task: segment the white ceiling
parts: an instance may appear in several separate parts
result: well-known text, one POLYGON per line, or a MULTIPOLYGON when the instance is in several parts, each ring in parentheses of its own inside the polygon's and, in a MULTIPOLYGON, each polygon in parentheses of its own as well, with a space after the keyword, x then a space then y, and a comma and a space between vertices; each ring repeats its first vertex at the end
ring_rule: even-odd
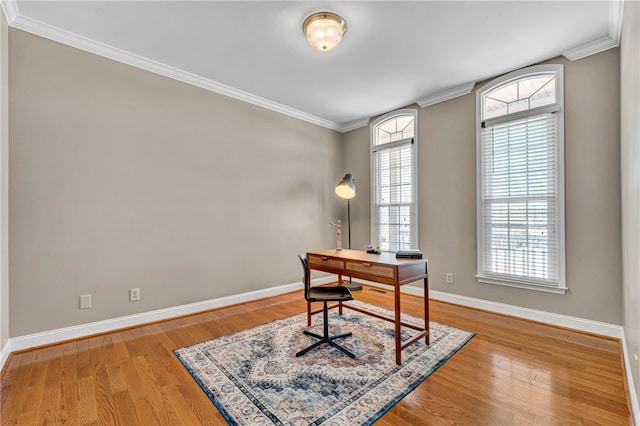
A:
POLYGON ((2 6, 10 26, 262 106, 336 130, 344 131, 364 125, 370 117, 417 102, 422 106, 468 93, 476 82, 544 60, 563 55, 573 60, 619 45, 623 0, 553 1, 280 1, 58 1, 4 0, 2 6), (300 27, 306 16, 321 9, 336 12, 347 20, 348 30, 340 46, 329 52, 317 52, 308 45, 300 27))

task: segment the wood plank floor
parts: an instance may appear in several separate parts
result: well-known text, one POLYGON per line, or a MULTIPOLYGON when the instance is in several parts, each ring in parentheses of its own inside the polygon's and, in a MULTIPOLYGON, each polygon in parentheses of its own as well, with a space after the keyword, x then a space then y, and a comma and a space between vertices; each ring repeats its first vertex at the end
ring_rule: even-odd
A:
MULTIPOLYGON (((445 364, 377 421, 375 425, 504 425, 508 424, 563 425, 630 425, 619 341, 579 333, 444 303, 431 301, 431 320, 474 331, 477 335, 445 364)), ((202 425, 226 424, 223 418, 174 355, 171 350, 305 311, 302 291, 186 317, 15 354, 11 356, 2 377, 0 395, 0 419, 2 425, 202 425)), ((357 299, 389 308, 393 308, 392 294, 365 286, 364 290, 356 292, 357 299)), ((403 295, 403 311, 420 316, 421 298, 403 295)))

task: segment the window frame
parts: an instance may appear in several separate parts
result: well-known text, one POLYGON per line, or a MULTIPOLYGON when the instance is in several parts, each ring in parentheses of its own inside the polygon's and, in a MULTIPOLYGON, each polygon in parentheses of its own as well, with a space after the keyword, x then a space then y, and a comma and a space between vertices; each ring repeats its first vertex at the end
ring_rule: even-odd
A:
POLYGON ((565 177, 564 154, 564 91, 563 64, 546 64, 523 68, 494 79, 477 90, 476 95, 476 198, 477 240, 477 272, 476 277, 479 282, 560 294, 565 294, 568 289, 566 285, 565 232, 565 194, 564 181, 565 177), (541 114, 555 114, 557 118, 556 129, 556 183, 557 187, 556 204, 556 229, 557 237, 556 241, 557 251, 555 258, 557 271, 557 281, 553 284, 531 277, 518 277, 506 274, 485 271, 485 265, 484 204, 482 178, 484 174, 484 162, 482 156, 482 140, 483 124, 488 122, 490 126, 504 123, 515 122, 524 118, 539 116, 541 114), (485 120, 483 116, 485 95, 499 88, 533 76, 554 74, 556 81, 556 103, 513 113, 485 120))
POLYGON ((407 143, 411 144, 412 160, 412 171, 411 175, 412 183, 412 201, 411 206, 412 210, 411 221, 411 240, 415 242, 416 247, 409 247, 415 249, 419 248, 418 216, 418 123, 418 111, 412 108, 408 108, 390 112, 379 117, 370 124, 370 168, 371 190, 371 243, 375 246, 381 242, 376 241, 376 230, 378 207, 376 203, 377 181, 377 169, 375 159, 375 152, 383 148, 389 149, 403 145, 407 143), (376 145, 378 134, 377 129, 389 120, 402 116, 409 116, 413 116, 414 128, 414 137, 376 145))

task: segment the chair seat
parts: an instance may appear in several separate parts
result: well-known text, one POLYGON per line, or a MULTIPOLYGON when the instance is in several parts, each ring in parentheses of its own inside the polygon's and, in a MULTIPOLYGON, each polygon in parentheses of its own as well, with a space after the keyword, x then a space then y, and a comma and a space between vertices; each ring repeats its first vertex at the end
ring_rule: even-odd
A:
POLYGON ((323 301, 347 301, 355 299, 352 294, 348 288, 340 286, 334 287, 313 287, 308 290, 308 302, 323 301))

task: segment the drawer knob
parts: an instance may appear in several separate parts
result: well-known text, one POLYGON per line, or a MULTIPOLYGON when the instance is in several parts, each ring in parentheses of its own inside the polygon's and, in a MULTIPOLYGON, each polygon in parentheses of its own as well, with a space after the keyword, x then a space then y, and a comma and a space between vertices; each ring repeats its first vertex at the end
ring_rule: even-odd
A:
POLYGON ((323 256, 320 258, 324 261, 327 261, 328 259, 328 257, 323 256))
POLYGON ((362 263, 362 266, 365 267, 372 267, 372 264, 370 263, 362 263))

